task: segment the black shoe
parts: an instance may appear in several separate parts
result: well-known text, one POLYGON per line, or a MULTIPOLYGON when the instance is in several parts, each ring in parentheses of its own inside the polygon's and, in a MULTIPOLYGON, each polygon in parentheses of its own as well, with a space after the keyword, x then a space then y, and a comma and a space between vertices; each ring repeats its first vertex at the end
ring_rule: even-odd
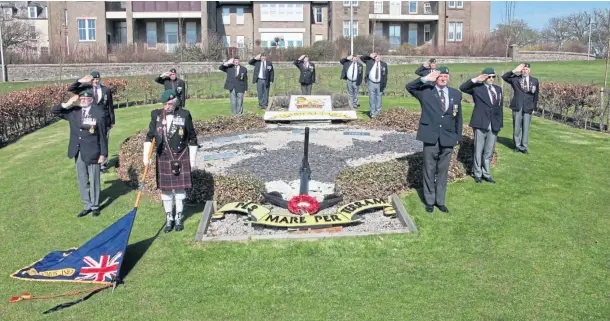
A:
POLYGON ((85 210, 81 211, 78 215, 77 213, 77 217, 83 217, 92 212, 91 211, 90 209, 87 210, 85 210))
POLYGON ((178 231, 182 231, 184 228, 183 224, 181 223, 177 224, 176 223, 175 230, 178 231))
POLYGON ((434 207, 431 205, 426 205, 425 208, 427 212, 432 213, 434 211, 434 207))
POLYGON ((449 212, 448 208, 444 205, 437 205, 437 206, 441 212, 447 213, 449 212))
POLYGON ((529 151, 527 150, 522 150, 521 152, 525 154, 529 154, 529 151))
POLYGON ((108 172, 108 168, 103 168, 99 170, 101 171, 99 172, 103 173, 107 173, 108 172))
POLYGON ((484 177, 483 179, 488 182, 494 184, 497 182, 490 177, 484 177))
POLYGON ((100 215, 100 211, 99 209, 95 209, 93 210, 92 211, 92 216, 96 217, 100 215))
POLYGON ((518 148, 516 148, 512 151, 516 153, 518 152, 522 152, 522 150, 518 148))
POLYGON ((164 231, 166 233, 170 232, 172 230, 173 226, 171 225, 167 226, 169 225, 166 225, 164 231))
POLYGON ((476 183, 481 183, 481 178, 480 177, 476 177, 474 178, 476 183))

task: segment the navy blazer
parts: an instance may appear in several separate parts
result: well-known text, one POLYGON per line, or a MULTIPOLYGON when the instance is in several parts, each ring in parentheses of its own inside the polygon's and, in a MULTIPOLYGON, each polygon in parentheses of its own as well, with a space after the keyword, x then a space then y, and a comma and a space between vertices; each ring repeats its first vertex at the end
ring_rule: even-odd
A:
POLYGON ((171 78, 159 76, 155 78, 155 82, 164 85, 164 90, 174 89, 178 96, 178 106, 175 108, 184 108, 186 99, 186 85, 183 79, 175 78, 175 80, 169 79, 171 78))
POLYGON ((304 61, 299 60, 295 60, 293 64, 300 70, 300 74, 299 81, 301 84, 310 85, 315 83, 316 81, 316 75, 315 64, 310 61, 308 63, 308 67, 306 70, 304 67, 304 61))
POLYGON ((428 144, 436 144, 437 140, 442 147, 451 147, 457 145, 462 138, 462 128, 463 122, 461 101, 463 96, 460 91, 456 89, 448 87, 449 97, 449 108, 443 114, 442 107, 442 102, 433 82, 424 82, 419 78, 405 85, 408 92, 419 100, 422 111, 417 134, 416 139, 428 144))
POLYGON ((243 93, 248 90, 248 83, 247 68, 243 66, 239 65, 235 66, 236 65, 227 66, 223 63, 219 69, 226 73, 226 78, 225 82, 224 89, 231 91, 231 90, 235 89, 237 93, 243 93), (240 68, 236 77, 236 67, 240 68))
POLYGON ((460 86, 460 90, 465 93, 473 96, 474 106, 470 123, 470 127, 485 130, 489 129, 490 123, 493 132, 499 132, 503 126, 503 93, 501 87, 494 84, 493 87, 496 92, 497 98, 495 104, 492 104, 487 87, 485 83, 473 83, 472 80, 468 80, 460 86))
POLYGON ((423 64, 421 66, 416 69, 415 74, 420 75, 418 76, 424 77, 431 73, 432 71, 431 67, 425 68, 423 64))
POLYGON ((52 107, 51 112, 54 115, 69 122, 70 131, 70 135, 67 158, 75 158, 80 151, 82 160, 88 164, 97 164, 100 156, 108 157, 108 147, 106 137, 107 126, 105 120, 105 116, 102 105, 92 104, 89 113, 90 119, 95 120, 95 125, 84 124, 82 117, 82 108, 77 106, 69 108, 63 108, 61 103, 52 107))
POLYGON ((524 113, 531 114, 537 106, 540 88, 539 80, 529 75, 529 88, 525 89, 522 89, 520 84, 522 76, 515 75, 512 71, 507 71, 502 77, 503 80, 510 84, 513 89, 514 94, 509 107, 514 111, 520 111, 522 108, 524 113))
MULTIPOLYGON (((274 68, 272 63, 269 59, 265 61, 266 65, 266 69, 267 70, 263 71, 265 78, 265 84, 267 88, 269 88, 271 82, 274 82, 274 68)), ((261 60, 257 60, 253 58, 248 62, 250 66, 251 65, 254 66, 254 71, 252 83, 256 84, 259 78, 258 78, 261 66, 262 66, 262 62, 261 60)))
MULTIPOLYGON (((346 80, 348 79, 347 74, 351 66, 352 61, 347 59, 348 58, 343 58, 339 61, 343 66, 341 74, 341 79, 346 80)), ((357 72, 356 81, 356 85, 359 86, 361 85, 363 76, 363 68, 362 64, 356 61, 355 63, 357 64, 357 69, 356 74, 357 72)))

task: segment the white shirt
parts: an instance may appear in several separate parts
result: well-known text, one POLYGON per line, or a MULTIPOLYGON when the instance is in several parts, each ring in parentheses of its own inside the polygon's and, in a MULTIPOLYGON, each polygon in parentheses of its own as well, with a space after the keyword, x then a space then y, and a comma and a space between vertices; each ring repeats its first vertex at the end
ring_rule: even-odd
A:
POLYGON ((380 67, 381 69, 380 62, 375 62, 375 63, 369 74, 369 79, 374 82, 380 82, 381 72, 380 67), (377 68, 379 68, 379 78, 376 77, 377 68))
POLYGON ((239 73, 240 67, 240 65, 236 65, 235 68, 236 72, 235 75, 236 77, 239 73))
POLYGON ((356 62, 351 62, 351 64, 347 72, 347 78, 352 81, 356 81, 357 79, 357 71, 358 63, 356 62))
MULTIPOLYGON (((483 84, 488 88, 486 88, 488 92, 489 97, 491 102, 493 102, 493 97, 490 91, 490 89, 495 93, 497 101, 498 100, 501 98, 498 95, 498 94, 493 86, 494 85, 489 85, 486 83, 483 84)), ((476 78, 472 78, 471 80, 473 83, 477 83, 477 82, 476 78)))
POLYGON ((102 90, 100 85, 98 85, 96 89, 97 96, 98 100, 97 103, 99 103, 101 101, 102 97, 102 90))
POLYGON ((264 73, 266 66, 266 61, 261 61, 260 69, 258 77, 260 79, 265 79, 264 74, 264 73))
POLYGON ((174 115, 172 114, 166 114, 166 121, 165 128, 166 126, 166 131, 169 132, 171 125, 173 121, 174 115))
POLYGON ((87 116, 88 116, 91 108, 91 106, 89 106, 85 108, 82 108, 82 112, 84 112, 84 115, 87 116))

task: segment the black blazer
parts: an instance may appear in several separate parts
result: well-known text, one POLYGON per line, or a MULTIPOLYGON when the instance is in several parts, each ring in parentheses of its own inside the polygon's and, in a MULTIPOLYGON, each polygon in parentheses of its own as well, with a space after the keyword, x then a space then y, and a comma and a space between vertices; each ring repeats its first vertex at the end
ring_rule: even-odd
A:
MULTIPOLYGON (((192 117, 189 111, 185 109, 178 109, 174 111, 174 118, 168 132, 167 140, 171 149, 175 153, 182 153, 187 146, 198 146, 196 132, 193 124, 192 117)), ((146 139, 147 142, 151 142, 154 136, 155 140, 155 146, 157 154, 160 155, 164 148, 166 148, 164 139, 163 118, 163 109, 151 110, 151 119, 149 124, 149 128, 146 139)))
MULTIPOLYGON (((115 122, 115 116, 113 103, 112 88, 102 85, 101 84, 102 96, 98 97, 98 101, 93 102, 100 105, 103 107, 105 116, 106 117, 105 124, 109 127, 114 126, 115 122)), ((68 87, 68 91, 78 95, 82 90, 90 88, 92 90, 96 91, 91 84, 82 84, 77 80, 68 87)))
MULTIPOLYGON (((381 72, 380 77, 380 91, 383 93, 387 85, 388 67, 386 63, 382 61, 380 61, 381 72)), ((368 77, 371 71, 375 64, 375 60, 369 56, 365 56, 361 56, 361 60, 366 63, 366 69, 365 80, 368 81, 368 77)))
POLYGON ((185 82, 181 79, 177 78, 174 81, 169 78, 159 76, 155 78, 155 82, 164 85, 164 90, 174 89, 178 96, 178 104, 177 108, 184 107, 184 103, 186 100, 186 86, 185 82))
POLYGON ((416 69, 415 74, 420 75, 418 76, 424 77, 431 73, 433 70, 430 68, 425 68, 423 64, 421 66, 416 69))
POLYGON ((514 74, 510 70, 501 76, 503 80, 510 84, 514 91, 514 95, 510 104, 510 108, 514 111, 520 111, 522 108, 524 113, 531 114, 537 106, 540 88, 539 80, 529 75, 529 88, 525 89, 522 89, 520 84, 522 77, 514 74))
POLYGON ((405 85, 408 92, 419 100, 422 111, 417 134, 416 139, 425 143, 434 144, 439 141, 441 146, 447 147, 454 146, 462 139, 462 128, 463 122, 461 101, 463 96, 460 91, 456 89, 447 87, 449 94, 449 107, 445 113, 442 112, 442 103, 434 83, 432 82, 423 82, 419 78, 405 85))
POLYGON ((295 60, 294 64, 300 71, 299 83, 309 85, 316 82, 316 77, 315 64, 310 61, 308 63, 309 65, 307 69, 304 68, 304 62, 299 60, 295 60))
POLYGON ((461 91, 472 96, 474 101, 474 107, 470 123, 470 127, 484 130, 488 129, 491 121, 491 127, 493 132, 499 132, 503 126, 503 93, 501 87, 496 85, 492 85, 497 95, 497 101, 493 104, 492 104, 486 84, 482 83, 473 83, 472 80, 468 80, 459 87, 461 91))
MULTIPOLYGON (((347 59, 348 58, 343 58, 339 61, 343 66, 341 74, 341 79, 346 80, 348 79, 347 74, 348 71, 352 64, 352 61, 347 59)), ((357 66, 357 70, 356 85, 359 86, 361 85, 363 76, 363 69, 362 64, 356 61, 357 66)))
MULTIPOLYGON (((275 81, 274 80, 274 70, 272 62, 270 60, 266 60, 265 62, 266 64, 266 68, 263 72, 265 79, 265 85, 268 89, 270 87, 270 83, 275 81)), ((262 63, 262 61, 253 58, 248 62, 250 66, 251 65, 254 66, 254 71, 252 84, 256 84, 259 78, 258 77, 262 63)))
POLYGON ((247 71, 246 67, 240 66, 233 66, 235 65, 227 66, 221 63, 220 70, 226 73, 226 78, 225 82, 224 89, 231 91, 231 90, 235 89, 237 93, 243 93, 248 90, 248 80, 247 71), (239 67, 239 71, 236 77, 235 69, 237 67, 239 67))
POLYGON ((107 126, 105 122, 106 118, 102 106, 96 104, 92 104, 89 113, 91 119, 95 121, 95 125, 91 125, 83 124, 82 113, 82 107, 63 108, 61 103, 52 107, 51 112, 54 115, 69 122, 70 131, 70 135, 67 158, 75 158, 79 151, 84 162, 88 164, 97 164, 100 156, 108 157, 108 147, 106 137, 107 126))

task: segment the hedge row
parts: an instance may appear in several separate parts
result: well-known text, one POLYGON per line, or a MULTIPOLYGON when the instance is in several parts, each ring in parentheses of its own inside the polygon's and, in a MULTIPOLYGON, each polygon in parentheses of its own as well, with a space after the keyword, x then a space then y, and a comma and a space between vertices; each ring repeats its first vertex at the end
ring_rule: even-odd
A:
MULTIPOLYGON (((67 92, 68 84, 51 84, 17 91, 13 91, 0 96, 0 146, 9 141, 47 125, 55 120, 50 111, 51 107, 56 104, 66 101, 72 94, 67 92)), ((126 88, 126 81, 123 79, 105 79, 104 84, 112 88, 114 94, 119 100, 124 93, 126 88)))
POLYGON ((542 82, 540 90, 538 107, 542 112, 543 117, 557 118, 564 123, 569 119, 577 126, 587 128, 594 121, 602 116, 606 112, 607 106, 601 106, 601 88, 596 86, 579 84, 547 83, 542 82))

